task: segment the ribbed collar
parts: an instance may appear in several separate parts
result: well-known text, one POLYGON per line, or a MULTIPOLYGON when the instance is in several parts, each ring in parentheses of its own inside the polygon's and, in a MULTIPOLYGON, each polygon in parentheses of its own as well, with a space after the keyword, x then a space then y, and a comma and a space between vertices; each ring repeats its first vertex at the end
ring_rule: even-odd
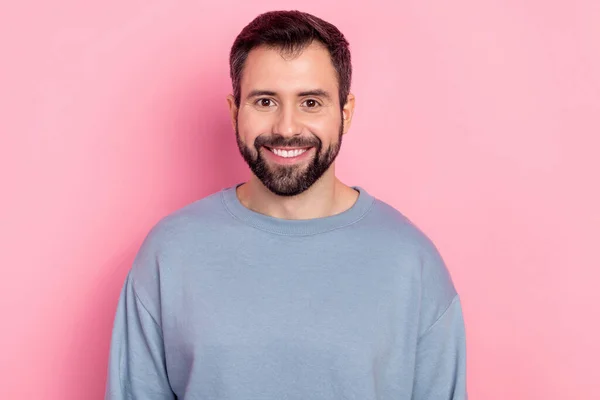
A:
POLYGON ((312 235, 326 232, 353 224, 365 216, 374 203, 374 199, 366 190, 359 186, 351 186, 360 193, 357 200, 352 207, 341 213, 331 216, 311 219, 297 220, 291 220, 273 217, 253 211, 244 206, 237 197, 236 189, 244 183, 239 183, 221 191, 222 199, 226 208, 234 217, 247 224, 259 229, 281 235, 312 235))

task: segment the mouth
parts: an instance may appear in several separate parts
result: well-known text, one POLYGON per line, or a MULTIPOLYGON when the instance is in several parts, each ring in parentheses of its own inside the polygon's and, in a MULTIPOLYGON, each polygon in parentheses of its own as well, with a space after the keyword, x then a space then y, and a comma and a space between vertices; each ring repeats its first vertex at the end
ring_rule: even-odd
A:
POLYGON ((284 147, 274 148, 263 146, 267 151, 268 149, 267 153, 270 157, 269 158, 280 164, 290 164, 298 162, 308 158, 314 147, 284 147))

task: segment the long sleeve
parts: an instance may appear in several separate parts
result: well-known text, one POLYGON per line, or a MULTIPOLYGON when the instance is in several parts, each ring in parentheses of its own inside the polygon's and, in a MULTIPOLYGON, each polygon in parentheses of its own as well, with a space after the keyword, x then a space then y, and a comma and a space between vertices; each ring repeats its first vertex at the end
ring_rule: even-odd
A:
POLYGON ((132 274, 130 270, 121 292, 114 322, 109 356, 108 375, 106 386, 105 399, 110 400, 138 399, 151 400, 158 400, 175 399, 168 380, 165 362, 164 345, 160 327, 144 305, 136 292, 132 274))
POLYGON ((447 309, 442 315, 419 339, 417 348, 416 367, 413 395, 413 400, 468 400, 466 385, 466 345, 465 332, 462 311, 458 295, 456 295, 447 309))

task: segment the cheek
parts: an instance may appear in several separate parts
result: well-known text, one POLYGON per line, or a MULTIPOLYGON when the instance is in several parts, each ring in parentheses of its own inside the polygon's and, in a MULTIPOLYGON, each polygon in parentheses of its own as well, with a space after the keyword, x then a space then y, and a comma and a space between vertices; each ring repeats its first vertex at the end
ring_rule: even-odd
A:
MULTIPOLYGON (((341 121, 341 116, 337 117, 329 114, 317 115, 299 115, 296 121, 298 127, 308 135, 312 134, 316 136, 322 141, 325 146, 338 140, 341 121)), ((276 113, 246 112, 240 112, 238 116, 238 128, 240 135, 246 144, 252 145, 257 136, 264 135, 270 135, 277 122, 276 113)))
POLYGON ((272 126, 271 118, 266 115, 259 115, 259 113, 244 113, 240 112, 238 116, 238 129, 242 137, 250 139, 253 141, 256 137, 262 134, 268 134, 271 132, 272 126))
POLYGON ((337 141, 339 134, 340 122, 334 118, 330 116, 326 118, 315 118, 305 123, 305 126, 307 130, 315 135, 320 138, 325 146, 329 143, 337 141))

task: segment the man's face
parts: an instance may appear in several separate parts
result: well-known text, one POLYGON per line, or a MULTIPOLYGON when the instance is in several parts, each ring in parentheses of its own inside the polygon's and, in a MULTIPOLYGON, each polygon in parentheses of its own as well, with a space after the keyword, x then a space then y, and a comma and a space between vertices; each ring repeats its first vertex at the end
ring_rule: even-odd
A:
POLYGON ((262 47, 253 49, 247 57, 241 82, 240 109, 234 110, 236 137, 240 152, 252 171, 271 192, 283 196, 292 196, 302 193, 310 187, 330 168, 339 152, 344 131, 339 101, 336 73, 327 50, 318 43, 312 43, 296 58, 283 58, 279 50, 262 47))

